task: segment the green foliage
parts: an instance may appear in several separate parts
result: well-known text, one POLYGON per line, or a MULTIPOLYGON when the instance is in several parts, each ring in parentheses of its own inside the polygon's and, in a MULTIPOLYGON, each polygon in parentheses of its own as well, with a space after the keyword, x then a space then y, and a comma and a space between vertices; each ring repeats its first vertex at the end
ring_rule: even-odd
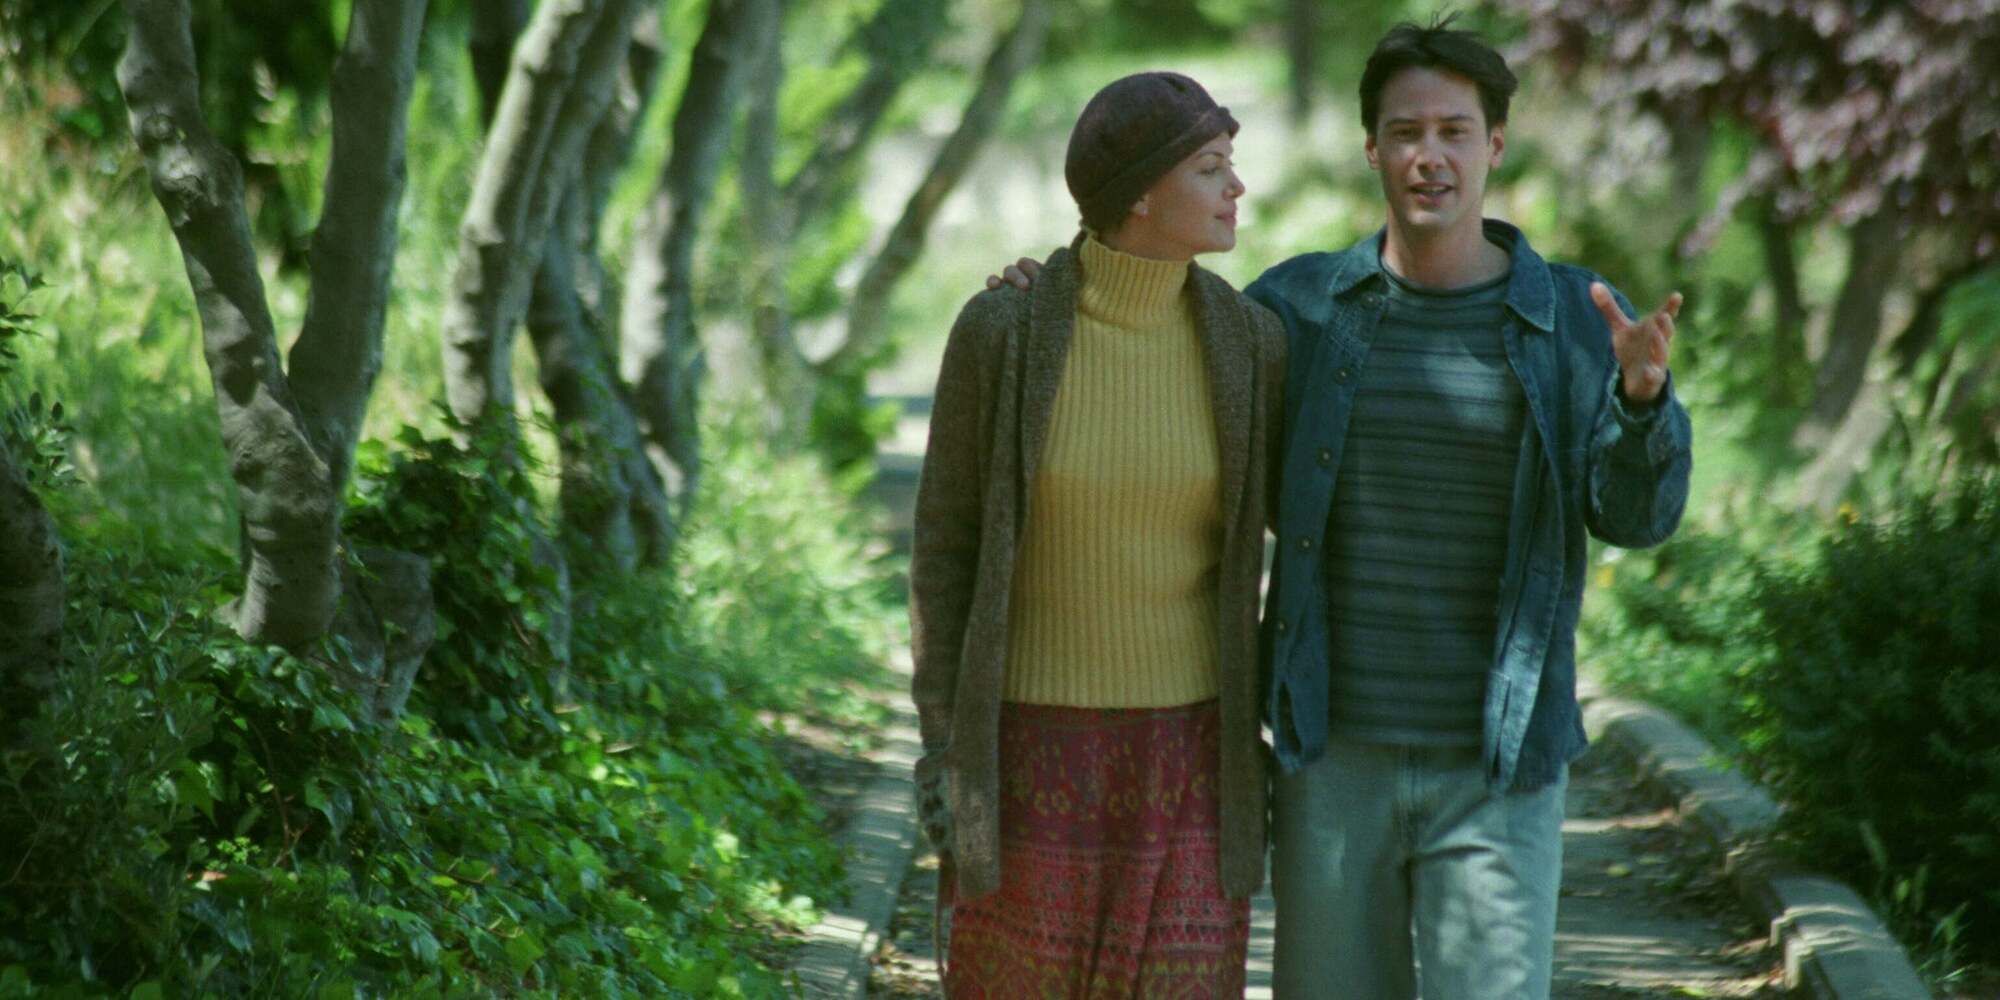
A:
MULTIPOLYGON (((527 465, 493 458, 509 445, 491 432, 462 444, 450 437, 431 438, 408 426, 398 433, 394 454, 379 440, 357 448, 356 495, 343 524, 354 541, 418 553, 430 560, 438 636, 426 660, 421 694, 430 714, 447 735, 490 743, 527 743, 560 730, 553 711, 560 703, 567 596, 553 566, 535 547, 543 532, 536 519, 527 465)), ((443 418, 449 430, 470 436, 447 413, 443 418)))
POLYGON ((1579 653, 1607 684, 1667 708, 1722 747, 1733 744, 1733 713, 1718 693, 1754 651, 1744 619, 1750 580, 1745 570, 1755 551, 1739 533, 1687 529, 1656 549, 1634 552, 1605 547, 1596 561, 1592 582, 1597 589, 1578 625, 1579 653))
POLYGON ((1991 736, 2000 726, 2000 549, 2000 477, 1975 475, 1932 497, 1912 497, 1887 524, 1856 520, 1830 532, 1813 562, 1758 573, 1755 590, 1764 656, 1737 676, 1745 756, 1753 771, 1790 805, 1786 826, 1812 858, 1853 871, 1885 870, 1916 879, 1933 917, 1962 908, 1969 935, 1989 948, 2000 947, 2000 894, 1990 876, 2000 868, 2000 750, 1991 736))
POLYGON ((1786 804, 1783 834, 1810 864, 1861 885, 1937 978, 1949 975, 1964 957, 2000 956, 2000 897, 1988 875, 2000 861, 2000 749, 1991 738, 2000 721, 2000 516, 2000 476, 1970 475, 1938 493, 1906 496, 1880 521, 1846 508, 1830 525, 1765 513, 1696 527, 1653 551, 1601 556, 1578 639, 1590 667, 1614 687, 1659 703, 1692 723, 1786 804))
POLYGON ((439 573, 440 622, 457 622, 420 673, 410 712, 393 728, 371 727, 325 666, 342 654, 330 645, 296 654, 244 644, 212 612, 234 583, 234 565, 199 547, 133 548, 113 517, 71 519, 70 628, 58 687, 46 710, 26 720, 27 741, 0 759, 0 982, 8 995, 772 996, 784 993, 778 938, 811 919, 839 885, 838 859, 820 837, 821 818, 776 755, 772 718, 801 710, 852 730, 863 718, 855 687, 882 681, 868 658, 879 655, 895 612, 883 582, 811 461, 776 461, 741 434, 720 441, 708 486, 686 528, 686 560, 675 570, 622 581, 588 580, 565 700, 525 678, 548 663, 519 561, 478 562, 521 542, 508 521, 516 488, 478 449, 406 434, 395 453, 371 443, 351 521, 398 542, 432 530, 439 573), (511 720, 458 738, 454 712, 484 705, 497 678, 525 686, 505 705, 511 720), (393 502, 413 511, 407 519, 379 509, 393 502))
MULTIPOLYGON (((11 455, 31 486, 47 489, 64 487, 74 481, 75 471, 68 458, 66 442, 75 429, 65 422, 62 402, 45 402, 41 393, 30 391, 23 400, 11 380, 0 382, 0 449, 11 455)), ((27 309, 25 299, 46 285, 40 276, 0 256, 0 377, 11 376, 21 357, 14 344, 22 338, 41 334, 39 318, 27 309)))

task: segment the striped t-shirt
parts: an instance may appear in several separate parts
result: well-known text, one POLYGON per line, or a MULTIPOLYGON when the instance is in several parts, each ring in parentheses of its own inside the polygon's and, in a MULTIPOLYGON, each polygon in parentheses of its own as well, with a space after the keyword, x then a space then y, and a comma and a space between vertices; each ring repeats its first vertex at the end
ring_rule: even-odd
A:
POLYGON ((1493 659, 1497 604, 1524 413, 1524 395, 1507 362, 1502 337, 1507 277, 1444 292, 1419 289, 1385 271, 1386 306, 1361 371, 1328 524, 1325 566, 1332 652, 1332 731, 1341 738, 1391 744, 1476 745, 1481 739, 1486 678, 1493 659))

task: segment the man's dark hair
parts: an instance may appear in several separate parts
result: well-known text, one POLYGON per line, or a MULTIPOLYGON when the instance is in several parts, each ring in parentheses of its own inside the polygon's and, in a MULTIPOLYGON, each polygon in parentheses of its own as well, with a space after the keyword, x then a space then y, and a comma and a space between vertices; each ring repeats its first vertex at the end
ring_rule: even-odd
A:
POLYGON ((1381 94, 1388 81, 1400 70, 1416 67, 1444 70, 1467 77, 1478 89, 1487 129, 1505 123, 1510 99, 1519 83, 1499 53, 1475 32, 1450 27, 1458 15, 1454 13, 1437 20, 1427 27, 1408 22, 1396 25, 1381 38, 1368 59, 1360 83, 1362 121, 1369 135, 1374 134, 1380 109, 1381 94))

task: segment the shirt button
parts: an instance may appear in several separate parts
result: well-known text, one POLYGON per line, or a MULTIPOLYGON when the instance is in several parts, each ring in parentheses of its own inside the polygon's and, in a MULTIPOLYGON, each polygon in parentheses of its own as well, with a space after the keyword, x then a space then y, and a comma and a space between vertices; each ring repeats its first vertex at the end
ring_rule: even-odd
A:
POLYGON ((1312 538, 1308 536, 1298 539, 1298 547, 1302 550, 1311 550, 1313 543, 1312 538))
POLYGON ((1285 633, 1288 627, 1286 621, 1280 618, 1276 623, 1276 631, 1280 633, 1285 633))
POLYGON ((1330 466, 1332 455, 1331 450, 1327 448, 1323 448, 1318 451, 1317 457, 1319 464, 1323 466, 1330 466))
POLYGON ((1360 298, 1360 304, 1367 308, 1374 308, 1380 303, 1381 299, 1379 294, 1371 291, 1363 294, 1360 298))
POLYGON ((1352 377, 1352 373, 1349 368, 1343 367, 1337 370, 1334 377, 1337 383, 1346 383, 1350 381, 1352 377))

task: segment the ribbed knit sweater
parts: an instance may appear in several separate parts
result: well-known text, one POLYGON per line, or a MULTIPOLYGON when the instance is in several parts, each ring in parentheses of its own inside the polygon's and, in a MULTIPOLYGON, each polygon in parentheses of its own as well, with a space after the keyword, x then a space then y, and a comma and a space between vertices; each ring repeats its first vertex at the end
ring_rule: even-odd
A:
POLYGON ((1046 444, 1029 496, 1011 597, 1004 696, 1009 701, 1085 707, 1160 707, 1198 702, 1217 695, 1217 573, 1222 543, 1217 440, 1202 350, 1186 286, 1188 265, 1134 257, 1087 238, 1079 249, 1082 274, 1074 333, 1053 407, 1046 444))

